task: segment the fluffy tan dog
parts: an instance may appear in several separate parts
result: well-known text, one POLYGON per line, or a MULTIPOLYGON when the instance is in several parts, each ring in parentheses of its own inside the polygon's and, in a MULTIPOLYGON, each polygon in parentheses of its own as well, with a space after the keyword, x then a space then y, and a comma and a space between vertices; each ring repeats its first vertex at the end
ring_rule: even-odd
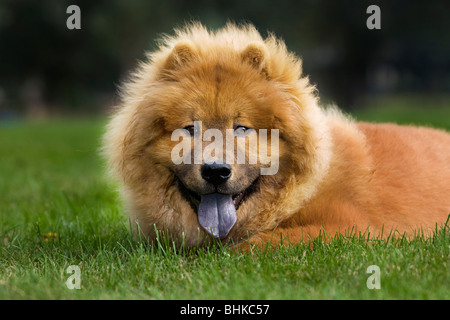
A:
POLYGON ((122 89, 122 103, 111 119, 104 137, 104 150, 114 176, 119 179, 123 196, 133 225, 151 241, 155 239, 156 230, 165 230, 176 243, 190 247, 207 243, 214 237, 226 243, 236 243, 248 238, 254 243, 277 243, 283 235, 293 242, 304 241, 317 236, 324 230, 330 235, 358 230, 387 235, 391 230, 411 234, 420 228, 426 233, 445 222, 450 211, 450 135, 441 130, 384 124, 355 123, 334 109, 324 110, 319 107, 314 88, 302 74, 301 60, 286 49, 284 43, 273 36, 263 39, 253 26, 237 26, 230 24, 216 32, 209 31, 199 24, 192 24, 161 40, 158 50, 148 55, 148 61, 142 63, 122 89), (203 143, 199 150, 204 152, 212 142, 204 136, 208 129, 214 129, 226 136, 229 131, 236 147, 233 151, 215 149, 215 156, 226 157, 227 161, 174 162, 174 150, 180 150, 184 160, 194 160, 196 134, 203 143), (267 130, 268 153, 273 163, 250 163, 249 159, 259 152, 249 146, 251 138, 262 141, 261 129, 267 130), (275 173, 262 175, 260 170, 274 164, 278 169, 275 173), (237 150, 244 150, 246 163, 236 163, 237 150), (173 135, 177 130, 184 129, 176 140, 173 135), (276 150, 272 146, 271 141, 278 143, 276 150))

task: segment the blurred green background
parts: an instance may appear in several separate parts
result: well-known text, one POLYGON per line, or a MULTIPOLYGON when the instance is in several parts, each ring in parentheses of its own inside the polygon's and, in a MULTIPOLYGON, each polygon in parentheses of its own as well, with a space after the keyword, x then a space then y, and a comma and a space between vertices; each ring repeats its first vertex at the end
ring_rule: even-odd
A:
POLYGON ((63 0, 0 0, 0 120, 22 117, 39 118, 57 115, 79 115, 103 113, 118 102, 117 86, 144 56, 144 51, 154 49, 154 40, 162 33, 171 33, 174 27, 183 25, 184 21, 197 20, 214 29, 223 26, 228 20, 253 23, 264 36, 269 30, 284 39, 288 47, 303 58, 305 72, 317 86, 323 102, 336 102, 342 109, 352 111, 366 107, 379 107, 392 98, 405 104, 418 99, 424 103, 421 108, 450 108, 450 42, 449 21, 450 3, 446 1, 354 1, 347 0, 335 1, 313 0, 300 1, 236 0, 200 0, 196 1, 168 0, 164 1, 124 0, 69 1, 63 0), (66 26, 67 6, 77 4, 81 10, 81 30, 69 30, 66 26), (366 26, 367 6, 377 4, 381 10, 381 30, 369 30, 366 26))

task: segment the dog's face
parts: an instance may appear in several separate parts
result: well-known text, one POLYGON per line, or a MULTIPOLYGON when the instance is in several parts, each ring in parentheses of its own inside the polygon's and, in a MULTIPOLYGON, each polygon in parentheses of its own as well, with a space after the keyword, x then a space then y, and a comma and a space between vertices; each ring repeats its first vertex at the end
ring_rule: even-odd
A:
POLYGON ((323 160, 328 157, 321 146, 328 143, 313 91, 307 79, 301 77, 301 61, 289 54, 284 46, 274 38, 263 41, 254 29, 241 30, 232 26, 222 33, 207 35, 205 30, 193 30, 201 37, 193 42, 186 40, 171 43, 157 53, 134 74, 123 90, 122 107, 112 119, 105 137, 105 149, 114 173, 121 179, 124 195, 131 213, 132 222, 137 221, 140 229, 151 240, 156 237, 156 230, 167 230, 172 238, 191 246, 206 242, 215 237, 224 241, 241 239, 262 230, 269 230, 294 213, 304 200, 309 198, 326 169, 323 160))
POLYGON ((278 170, 280 151, 284 149, 284 142, 273 134, 279 121, 273 101, 279 101, 280 93, 268 92, 274 89, 268 85, 267 75, 241 60, 241 66, 245 71, 218 64, 212 65, 207 63, 190 65, 188 60, 176 72, 172 71, 170 78, 162 79, 165 89, 161 101, 155 103, 158 107, 159 123, 163 125, 162 133, 147 147, 146 154, 154 159, 155 155, 159 156, 158 163, 163 164, 173 175, 179 191, 197 215, 199 224, 209 233, 218 238, 224 239, 233 227, 238 218, 239 207, 243 202, 250 201, 254 193, 258 192, 262 169, 275 168, 269 175, 276 175, 278 170), (261 154, 263 150, 268 159, 262 159, 261 154), (274 94, 279 98, 274 100, 274 94))

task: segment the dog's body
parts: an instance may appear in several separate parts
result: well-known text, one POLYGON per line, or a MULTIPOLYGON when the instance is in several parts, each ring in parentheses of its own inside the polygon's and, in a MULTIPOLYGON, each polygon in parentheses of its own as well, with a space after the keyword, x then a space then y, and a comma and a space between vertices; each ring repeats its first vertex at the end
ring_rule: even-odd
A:
MULTIPOLYGON (((166 230, 175 242, 191 246, 209 242, 213 236, 225 241, 238 242, 250 236, 253 242, 278 241, 281 233, 293 243, 316 237, 323 230, 328 233, 357 231, 389 234, 390 230, 412 233, 420 227, 426 233, 445 222, 450 210, 450 135, 444 131, 395 125, 356 123, 334 109, 322 110, 307 78, 301 76, 301 61, 287 50, 282 42, 272 36, 263 40, 254 28, 229 25, 215 34, 198 25, 192 25, 163 41, 159 50, 149 55, 149 62, 143 64, 124 87, 122 105, 110 121, 104 142, 104 149, 113 173, 119 178, 133 225, 137 222, 142 233, 151 241, 156 237, 156 230, 166 230), (258 137, 258 129, 279 130, 279 148, 269 151, 277 156, 278 171, 271 175, 259 175, 260 170, 267 165, 224 163, 175 164, 171 155, 178 142, 171 138, 173 131, 185 128, 187 142, 195 140, 194 121, 202 121, 201 133, 208 129, 214 129, 225 134, 225 130, 234 130, 238 148, 243 146, 243 136, 258 137)), ((247 148, 246 159, 250 158, 252 151, 247 148)), ((276 138, 270 134, 269 141, 276 138)))
POLYGON ((345 124, 337 120, 333 126, 333 155, 329 170, 317 192, 295 215, 285 221, 273 232, 264 233, 257 241, 264 239, 276 243, 281 239, 280 234, 295 242, 316 237, 320 234, 333 237, 336 232, 355 236, 361 232, 377 237, 401 235, 430 235, 445 222, 450 212, 450 136, 446 132, 423 127, 401 126, 390 124, 373 124, 365 123, 345 124))

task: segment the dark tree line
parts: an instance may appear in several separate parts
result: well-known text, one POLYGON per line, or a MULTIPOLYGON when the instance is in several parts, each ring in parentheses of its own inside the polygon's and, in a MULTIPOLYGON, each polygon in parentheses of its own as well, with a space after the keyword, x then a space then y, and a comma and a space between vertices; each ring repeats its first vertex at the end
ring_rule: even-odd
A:
POLYGON ((0 0, 0 110, 14 110, 22 112, 31 105, 38 105, 55 110, 97 110, 113 102, 115 89, 127 72, 135 66, 138 60, 144 57, 143 52, 154 47, 154 40, 160 33, 170 33, 173 27, 182 25, 184 21, 198 20, 212 28, 218 28, 228 21, 251 22, 264 34, 271 30, 285 40, 289 48, 304 58, 304 71, 318 87, 321 95, 340 104, 345 109, 357 107, 357 98, 368 93, 414 92, 433 93, 450 92, 450 20, 448 14, 450 7, 445 1, 364 1, 346 0, 336 1, 314 0, 299 1, 233 0, 165 1, 125 0, 68 1, 64 0, 0 0), (81 8, 81 30, 68 30, 66 26, 67 15, 66 8, 73 3, 81 8), (366 9, 372 3, 381 8, 381 30, 368 30, 366 26, 367 14, 366 9))

